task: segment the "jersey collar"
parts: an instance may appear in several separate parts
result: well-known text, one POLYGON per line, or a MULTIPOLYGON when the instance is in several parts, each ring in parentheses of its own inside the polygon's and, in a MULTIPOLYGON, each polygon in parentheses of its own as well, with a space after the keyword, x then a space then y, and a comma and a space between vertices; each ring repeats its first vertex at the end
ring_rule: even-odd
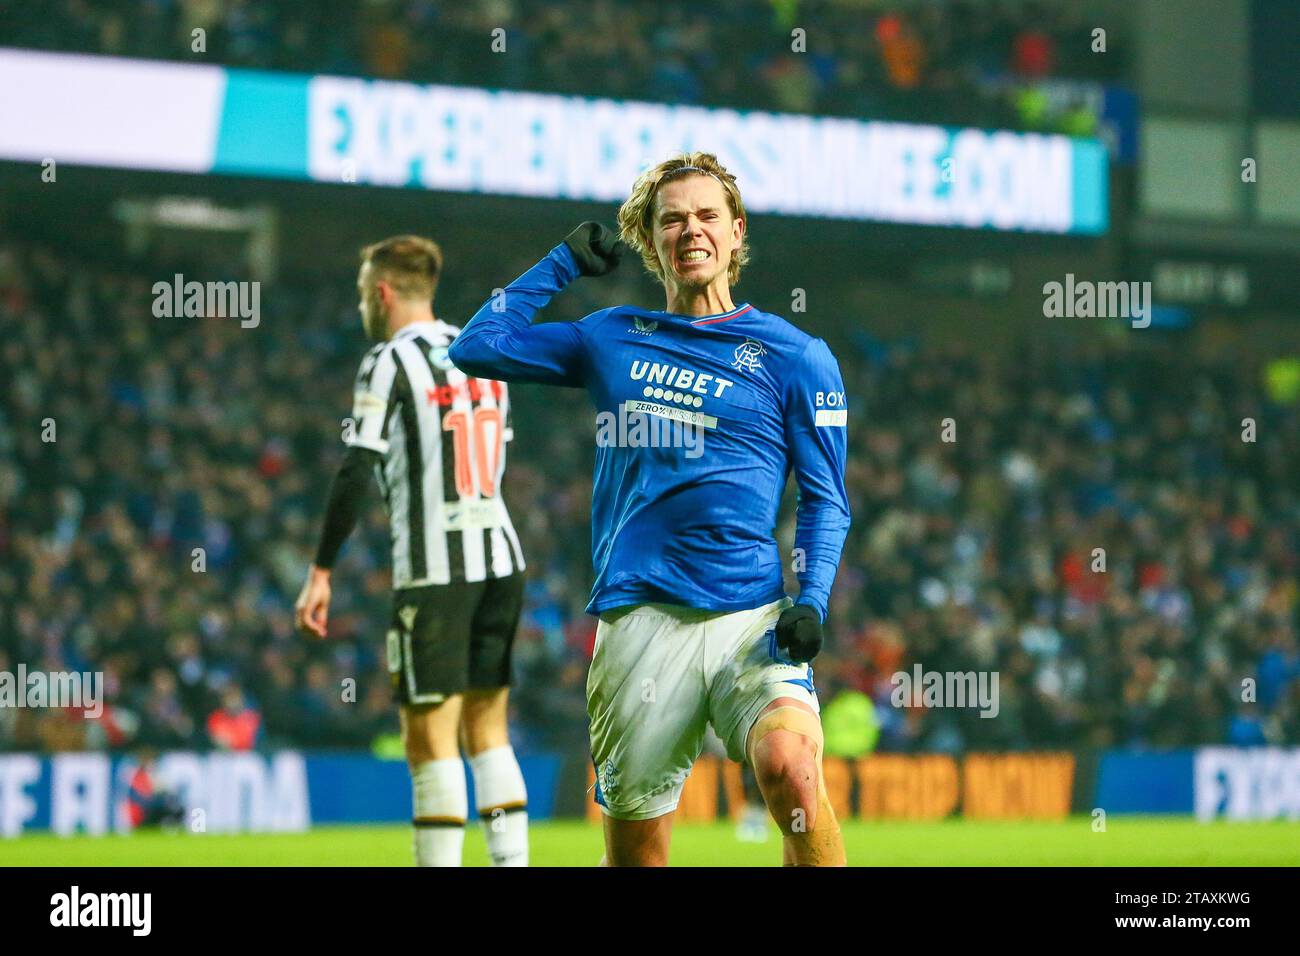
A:
POLYGON ((726 322, 739 317, 751 311, 753 307, 748 303, 743 303, 726 312, 700 317, 692 317, 670 312, 658 312, 654 314, 667 316, 685 321, 692 326, 704 326, 726 322))
POLYGON ((422 331, 428 331, 432 330, 442 332, 449 329, 448 324, 439 319, 410 322, 391 337, 394 340, 422 331))

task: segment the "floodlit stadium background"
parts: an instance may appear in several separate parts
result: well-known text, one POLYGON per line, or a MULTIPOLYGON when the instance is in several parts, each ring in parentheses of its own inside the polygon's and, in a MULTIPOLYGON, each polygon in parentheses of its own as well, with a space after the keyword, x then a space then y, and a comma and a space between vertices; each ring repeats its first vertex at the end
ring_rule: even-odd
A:
MULTIPOLYGON (((291 607, 313 547, 364 340, 355 306, 356 249, 398 231, 431 235, 447 252, 435 313, 457 324, 587 217, 608 221, 640 168, 680 148, 711 149, 737 174, 751 211, 752 261, 736 295, 828 339, 851 395, 848 483, 854 517, 815 674, 828 733, 827 776, 853 862, 1300 862, 1300 356, 1299 13, 1285 0, 1070 2, 621 2, 131 3, 8 6, 0 22, 0 672, 103 672, 107 705, 94 720, 73 709, 0 706, 0 836, 129 831, 123 796, 142 753, 186 800, 189 832, 122 845, 0 841, 0 862, 405 862, 410 794, 381 650, 388 603, 386 522, 377 498, 337 568, 328 642, 293 634, 291 607), (925 671, 998 673, 999 711, 896 706, 892 674, 925 671), (184 280, 259 282, 258 318, 156 316, 154 286, 184 280), (1049 315, 1047 283, 1151 283, 1151 315, 1049 315), (329 844, 278 835, 221 844, 215 834, 308 830, 329 844), (331 828, 367 825, 373 857, 331 828), (1225 835, 1219 819, 1277 822, 1225 835), (1006 851, 1035 840, 1036 857, 1006 851)), ((591 651, 589 513, 594 418, 582 394, 520 386, 505 490, 530 570, 511 718, 535 820, 575 818, 537 835, 536 863, 595 862, 583 687, 591 651)), ((711 755, 693 773, 679 818, 698 825, 681 862, 776 862, 778 850, 738 844, 721 820, 739 813, 739 768, 711 755)), ((615 277, 576 283, 547 312, 568 321, 616 301, 663 307, 652 281, 628 261, 615 277)), ((793 538, 791 493, 777 534, 787 550, 793 538)))

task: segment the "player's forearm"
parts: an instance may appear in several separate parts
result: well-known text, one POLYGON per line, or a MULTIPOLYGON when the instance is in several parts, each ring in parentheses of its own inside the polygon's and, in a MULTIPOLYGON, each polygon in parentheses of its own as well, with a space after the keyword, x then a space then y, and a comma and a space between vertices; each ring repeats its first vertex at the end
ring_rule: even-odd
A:
POLYGON ((824 342, 815 338, 808 343, 799 359, 797 374, 790 378, 786 397, 788 442, 799 492, 795 545, 804 566, 802 572, 795 570, 802 588, 798 603, 810 605, 825 619, 830 593, 851 518, 844 480, 847 452, 847 410, 843 380, 834 357, 824 342))
POLYGON ((535 316, 551 299, 580 275, 573 255, 564 244, 559 244, 534 266, 484 303, 450 346, 449 357, 458 368, 473 376, 495 378, 507 381, 534 380, 536 370, 528 360, 535 354, 528 334, 535 316))
POLYGON ((331 484, 325 518, 314 562, 316 567, 327 570, 332 568, 343 544, 356 525, 367 496, 371 468, 377 456, 374 451, 354 446, 348 448, 343 461, 331 484))
POLYGON ((795 572, 802 588, 796 603, 811 605, 825 621, 830 592, 837 571, 850 523, 850 515, 846 503, 828 499, 801 502, 797 512, 796 553, 801 560, 803 570, 795 572))

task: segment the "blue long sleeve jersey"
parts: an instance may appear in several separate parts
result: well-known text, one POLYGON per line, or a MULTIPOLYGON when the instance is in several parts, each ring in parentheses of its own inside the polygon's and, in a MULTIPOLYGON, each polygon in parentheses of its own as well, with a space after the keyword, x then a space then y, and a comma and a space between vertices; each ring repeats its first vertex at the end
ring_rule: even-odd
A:
POLYGON ((759 607, 783 597, 782 558, 773 534, 779 505, 789 473, 794 470, 799 491, 793 567, 802 588, 797 603, 812 605, 825 620, 830 590, 851 519, 844 484, 847 413, 841 372, 827 345, 780 318, 744 304, 720 315, 696 318, 626 306, 597 311, 579 321, 531 324, 535 314, 580 274, 571 252, 562 244, 481 308, 450 346, 449 359, 467 374, 503 380, 586 388, 596 408, 597 441, 592 514, 594 589, 587 610, 593 614, 629 604, 668 603, 721 612, 759 607), (633 415, 671 436, 671 428, 696 447, 654 447, 637 438, 633 415))

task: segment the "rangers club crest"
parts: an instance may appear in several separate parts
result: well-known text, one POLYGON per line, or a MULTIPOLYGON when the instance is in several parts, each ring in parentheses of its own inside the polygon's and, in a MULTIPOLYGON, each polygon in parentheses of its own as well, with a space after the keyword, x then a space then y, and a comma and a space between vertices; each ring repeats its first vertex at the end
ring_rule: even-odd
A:
POLYGON ((754 371, 762 368, 759 358, 767 353, 762 344, 752 339, 747 338, 743 344, 737 347, 734 353, 733 367, 741 370, 754 371))
POLYGON ((602 793, 606 795, 612 795, 618 788, 619 772, 612 759, 607 759, 603 767, 599 768, 597 776, 602 793))

